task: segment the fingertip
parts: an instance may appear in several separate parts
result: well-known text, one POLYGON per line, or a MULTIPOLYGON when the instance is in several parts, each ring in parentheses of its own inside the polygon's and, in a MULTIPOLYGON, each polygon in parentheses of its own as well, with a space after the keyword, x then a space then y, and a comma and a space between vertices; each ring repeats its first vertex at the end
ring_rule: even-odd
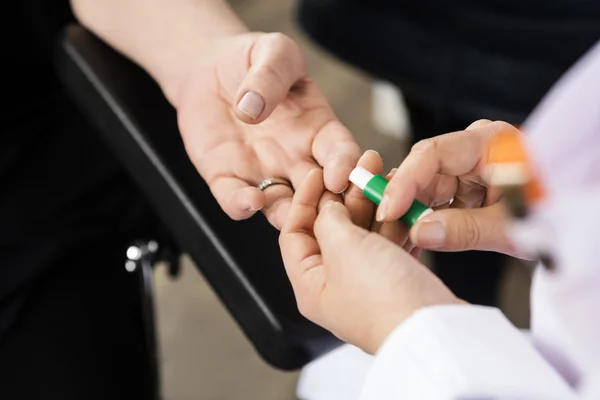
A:
POLYGON ((391 180, 396 173, 398 169, 396 168, 392 168, 389 173, 385 177, 388 181, 391 180))
POLYGON ((263 192, 256 187, 248 186, 237 190, 233 193, 229 202, 226 208, 226 212, 232 219, 237 220, 247 219, 263 208, 265 204, 266 198, 263 192))
POLYGON ((365 151, 362 156, 358 159, 357 165, 362 166, 374 166, 378 167, 382 163, 382 159, 380 155, 376 150, 370 149, 366 151, 365 151))
POLYGON ((352 142, 340 142, 329 151, 328 158, 324 164, 324 180, 327 189, 334 193, 338 194, 344 192, 349 186, 349 176, 357 164, 361 156, 360 149, 356 143, 352 142))
POLYGON ((377 219, 381 222, 390 222, 398 219, 408 210, 416 193, 415 193, 407 188, 401 183, 401 179, 397 171, 392 177, 386 188, 382 201, 378 209, 377 219))
POLYGON ((419 226, 422 222, 421 221, 417 221, 410 229, 408 235, 409 241, 415 245, 415 246, 419 246, 418 239, 418 232, 419 226))
POLYGON ((325 187, 330 191, 336 194, 339 194, 345 191, 350 185, 349 178, 351 172, 354 167, 351 163, 340 163, 333 159, 324 170, 324 179, 325 187))

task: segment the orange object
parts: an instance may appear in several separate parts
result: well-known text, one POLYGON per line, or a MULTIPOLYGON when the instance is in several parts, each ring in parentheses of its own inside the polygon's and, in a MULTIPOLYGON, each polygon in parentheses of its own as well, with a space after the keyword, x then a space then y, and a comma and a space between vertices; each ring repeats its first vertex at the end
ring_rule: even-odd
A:
POLYGON ((490 185, 495 186, 522 186, 524 195, 526 202, 530 205, 542 199, 543 197, 543 190, 542 186, 534 172, 522 139, 522 133, 515 128, 500 132, 489 141, 484 171, 484 176, 490 185))

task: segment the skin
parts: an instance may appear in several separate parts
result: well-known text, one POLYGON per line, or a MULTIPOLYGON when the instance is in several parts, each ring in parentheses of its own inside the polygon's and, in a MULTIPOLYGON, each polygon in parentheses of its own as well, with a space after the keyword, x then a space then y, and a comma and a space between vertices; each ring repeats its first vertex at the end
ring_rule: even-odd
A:
POLYGON ((509 215, 501 201, 501 193, 493 187, 489 187, 481 175, 489 140, 495 135, 505 130, 517 130, 506 122, 482 120, 473 123, 466 130, 438 136, 418 143, 399 167, 387 187, 376 218, 381 221, 393 221, 405 213, 414 198, 433 207, 437 211, 417 222, 410 231, 411 241, 419 247, 441 251, 485 250, 498 252, 518 257, 527 257, 527 255, 517 253, 505 234, 509 215), (443 240, 435 240, 426 232, 433 224, 444 231, 443 240))
MULTIPOLYGON (((406 231, 397 221, 377 227, 370 231, 354 224, 350 209, 354 211, 366 205, 360 204, 343 205, 339 202, 322 198, 321 193, 324 185, 321 170, 313 169, 296 193, 287 219, 280 236, 280 245, 287 273, 292 284, 301 313, 309 319, 331 331, 343 340, 359 347, 370 354, 375 353, 392 330, 418 309, 429 306, 463 304, 433 273, 402 247, 407 241, 406 231)), ((367 221, 361 210, 359 217, 367 221)))
POLYGON ((326 189, 337 194, 345 189, 351 171, 360 156, 360 150, 351 134, 337 119, 329 105, 307 73, 303 56, 297 45, 283 34, 250 32, 224 0, 71 0, 73 9, 80 22, 105 41, 146 70, 159 84, 167 98, 177 110, 179 126, 188 155, 225 212, 233 219, 246 219, 261 209, 273 225, 279 229, 285 220, 293 193, 292 189, 281 186, 263 193, 255 187, 263 178, 274 177, 287 178, 296 188, 311 169, 318 166, 324 169, 326 189), (242 101, 249 93, 253 104, 242 101))

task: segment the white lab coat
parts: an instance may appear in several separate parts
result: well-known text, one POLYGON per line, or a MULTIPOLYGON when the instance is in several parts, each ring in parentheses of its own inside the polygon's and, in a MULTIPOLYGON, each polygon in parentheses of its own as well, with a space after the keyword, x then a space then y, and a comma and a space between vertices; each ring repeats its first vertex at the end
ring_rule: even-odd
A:
MULTIPOLYGON (((450 400, 569 400, 573 399, 600 400, 600 45, 596 45, 555 87, 532 115, 526 125, 529 147, 549 196, 527 224, 537 229, 551 247, 558 269, 553 272, 538 268, 534 277, 531 296, 532 321, 529 338, 518 330, 497 309, 477 306, 438 306, 420 310, 399 326, 387 339, 375 357, 359 356, 356 349, 341 349, 304 370, 298 388, 299 397, 305 400, 359 399, 366 400, 405 399, 450 400), (334 386, 352 369, 366 372, 346 385, 334 386), (338 390, 337 394, 321 395, 329 377, 335 379, 328 381, 338 390), (347 360, 333 368, 342 353, 347 360), (353 358, 354 367, 350 367, 349 356, 353 358)), ((530 239, 523 237, 523 246, 530 239)))

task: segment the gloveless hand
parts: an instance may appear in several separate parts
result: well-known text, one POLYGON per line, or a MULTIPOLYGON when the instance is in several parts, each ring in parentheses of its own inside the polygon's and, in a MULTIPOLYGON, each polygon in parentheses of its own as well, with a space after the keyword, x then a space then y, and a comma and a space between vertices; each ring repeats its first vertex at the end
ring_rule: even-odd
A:
POLYGON ((172 98, 178 112, 179 125, 188 154, 223 209, 232 219, 245 219, 262 209, 269 220, 276 227, 281 227, 292 199, 293 191, 285 186, 273 186, 264 193, 255 187, 262 179, 269 177, 284 177, 297 187, 311 169, 320 166, 324 169, 326 189, 333 192, 342 192, 347 185, 348 177, 361 152, 349 131, 341 124, 313 81, 307 75, 304 59, 297 45, 289 38, 281 34, 249 33, 214 39, 210 42, 210 56, 191 63, 184 80, 172 98))
MULTIPOLYGON (((429 305, 462 304, 437 277, 417 260, 392 241, 377 233, 371 232, 354 224, 347 208, 339 202, 323 199, 322 194, 324 187, 321 170, 313 169, 296 193, 287 219, 280 236, 280 242, 284 263, 296 297, 299 309, 303 315, 332 332, 343 340, 355 345, 370 353, 375 353, 392 330, 418 309, 429 305), (324 206, 318 211, 320 202, 324 206)), ((395 238, 401 238, 400 231, 391 229, 395 238)))
POLYGON ((418 221, 412 228, 410 234, 411 242, 422 248, 446 251, 481 250, 495 251, 519 257, 527 256, 516 252, 506 234, 508 215, 504 205, 500 203, 501 193, 488 187, 482 176, 482 171, 489 141, 495 135, 506 130, 517 130, 512 125, 498 121, 479 120, 475 122, 465 130, 442 135, 417 143, 399 167, 387 187, 376 218, 381 221, 394 221, 406 212, 415 198, 439 211, 433 213, 418 221))

